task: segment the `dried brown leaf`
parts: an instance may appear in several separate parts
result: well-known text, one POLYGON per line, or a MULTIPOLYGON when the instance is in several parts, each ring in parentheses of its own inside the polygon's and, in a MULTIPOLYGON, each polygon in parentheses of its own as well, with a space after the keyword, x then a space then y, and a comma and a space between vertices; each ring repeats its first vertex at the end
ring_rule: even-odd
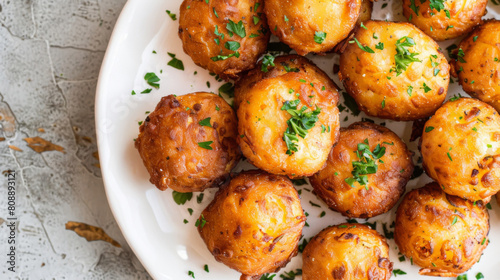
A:
POLYGON ((8 147, 13 150, 17 151, 22 152, 22 149, 18 148, 18 147, 13 145, 9 145, 8 147))
POLYGON ((65 225, 66 230, 71 230, 88 241, 95 241, 99 240, 107 242, 117 247, 122 247, 119 243, 106 234, 102 228, 93 226, 80 222, 68 221, 65 225))
POLYGON ((38 137, 26 138, 22 139, 27 142, 29 147, 33 149, 35 152, 40 153, 47 151, 54 151, 54 150, 65 153, 64 148, 58 145, 52 143, 42 138, 37 136, 38 137))

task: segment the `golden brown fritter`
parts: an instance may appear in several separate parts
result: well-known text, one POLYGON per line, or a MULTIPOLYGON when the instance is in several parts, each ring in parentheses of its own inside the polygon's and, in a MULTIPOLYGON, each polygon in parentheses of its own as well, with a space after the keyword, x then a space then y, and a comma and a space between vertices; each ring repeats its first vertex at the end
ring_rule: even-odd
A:
POLYGON ((403 14, 412 23, 436 41, 441 41, 455 38, 468 33, 476 26, 480 24, 482 16, 486 14, 487 0, 474 0, 470 1, 464 0, 442 1, 442 6, 436 1, 437 5, 431 7, 431 1, 426 1, 422 2, 417 0, 403 0, 403 14))
POLYGON ((179 28, 178 34, 183 43, 183 49, 193 60, 196 64, 226 79, 231 78, 237 78, 240 72, 253 68, 258 59, 266 50, 270 34, 267 28, 267 21, 263 11, 263 0, 216 1, 184 0, 180 7, 179 28))
POLYGON ((242 273, 241 279, 259 279, 261 274, 274 272, 285 266, 298 252, 298 244, 306 218, 303 212, 298 194, 290 180, 283 176, 272 175, 262 171, 254 170, 241 173, 231 180, 230 184, 220 189, 213 200, 202 213, 197 223, 199 233, 210 251, 216 260, 242 273))
POLYGON ((274 64, 277 66, 269 68, 267 73, 263 73, 260 66, 245 75, 236 86, 235 90, 238 120, 239 142, 244 156, 254 165, 273 174, 287 175, 291 178, 309 176, 320 170, 326 161, 329 151, 338 138, 339 123, 338 100, 338 89, 328 76, 305 58, 297 56, 276 57, 274 64), (295 105, 297 110, 305 110, 300 114, 309 114, 309 118, 298 118, 305 121, 314 119, 313 111, 317 111, 316 120, 311 122, 312 126, 306 130, 305 135, 297 134, 293 128, 301 125, 301 121, 297 121, 286 108, 291 108, 295 105))
POLYGON ((341 224, 326 228, 313 238, 307 245, 303 253, 303 261, 302 276, 303 280, 337 280, 341 279, 360 280, 367 280, 371 279, 386 280, 390 278, 392 272, 393 264, 389 259, 389 248, 384 237, 379 234, 375 231, 364 225, 356 224, 341 224))
POLYGON ((427 117, 434 113, 444 100, 448 89, 449 77, 449 65, 445 57, 439 50, 439 45, 412 24, 377 21, 369 21, 364 23, 366 28, 358 28, 346 49, 340 58, 340 69, 339 76, 348 92, 356 101, 360 109, 369 115, 381 118, 397 120, 414 120, 427 117))
POLYGON ((150 175, 150 180, 158 189, 163 190, 170 188, 179 192, 186 192, 201 191, 210 187, 216 187, 224 182, 241 157, 241 153, 236 141, 237 133, 237 120, 233 109, 220 97, 212 93, 198 92, 176 97, 172 95, 163 97, 154 111, 150 113, 140 128, 140 134, 134 143, 150 175))
POLYGON ((359 16, 357 22, 357 24, 360 24, 365 22, 371 19, 371 15, 373 10, 373 2, 370 0, 362 0, 361 3, 360 15, 359 16))
POLYGON ((341 129, 339 142, 333 147, 328 157, 326 167, 311 177, 310 181, 316 193, 329 207, 347 217, 368 218, 387 212, 395 205, 404 192, 406 184, 410 178, 414 167, 412 161, 411 154, 406 145, 397 135, 387 128, 375 124, 364 122, 360 122, 341 129), (376 167, 376 172, 368 175, 363 175, 365 168, 371 160, 376 167), (358 177, 366 176, 367 182, 363 185, 359 182, 349 182, 355 177, 353 173, 361 172, 358 177), (364 152, 367 145, 372 155, 365 156, 364 152), (361 159, 356 153, 361 154, 361 159), (381 153, 384 156, 378 157, 381 153))
POLYGON ((305 55, 309 53, 324 53, 332 49, 341 41, 347 37, 358 19, 361 9, 361 0, 345 0, 341 1, 327 0, 322 1, 312 0, 266 0, 264 9, 271 32, 278 37, 280 41, 288 45, 300 55, 305 55))
POLYGON ((488 199, 500 190, 500 117, 494 108, 483 102, 470 98, 459 98, 458 100, 446 102, 425 125, 424 132, 421 139, 421 152, 423 160, 423 166, 430 177, 437 181, 446 193, 469 199, 473 201, 488 199))
POLYGON ((488 244, 487 235, 489 231, 489 214, 481 202, 476 204, 470 201, 444 193, 437 183, 433 182, 421 188, 412 191, 405 195, 397 211, 395 229, 395 241, 401 253, 412 259, 414 263, 422 267, 419 271, 420 275, 450 277, 455 277, 471 268, 479 259, 483 251, 488 244))
POLYGON ((459 47, 457 60, 451 62, 454 72, 458 73, 459 81, 465 92, 493 106, 496 110, 500 112, 500 50, 497 48, 500 43, 500 22, 497 20, 489 20, 477 28, 460 43, 459 47))

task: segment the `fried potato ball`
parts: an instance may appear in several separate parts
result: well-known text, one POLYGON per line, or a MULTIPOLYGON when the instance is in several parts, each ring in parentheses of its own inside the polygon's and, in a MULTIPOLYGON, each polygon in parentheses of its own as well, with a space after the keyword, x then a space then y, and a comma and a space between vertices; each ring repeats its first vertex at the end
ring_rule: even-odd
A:
POLYGON ((373 2, 370 0, 362 0, 361 3, 360 15, 359 16, 357 22, 357 24, 360 24, 365 22, 371 19, 371 15, 373 10, 373 2))
POLYGON ((459 81, 465 92, 493 106, 500 113, 500 50, 496 47, 500 42, 500 22, 497 20, 489 20, 475 30, 460 43, 456 61, 452 61, 452 66, 459 77, 459 81))
POLYGON ((216 260, 242 273, 241 279, 259 279, 261 274, 274 272, 285 266, 298 252, 298 244, 306 218, 303 212, 298 194, 290 180, 286 177, 269 174, 263 171, 252 170, 241 173, 232 179, 229 185, 221 188, 216 194, 214 199, 202 213, 197 223, 199 233, 210 251, 216 260))
POLYGON ((351 124, 347 129, 341 128, 339 142, 333 147, 328 157, 326 167, 311 177, 310 180, 315 192, 329 207, 347 217, 362 218, 369 218, 389 211, 397 202, 404 192, 406 184, 409 180, 414 168, 410 152, 403 141, 392 131, 382 126, 366 122, 360 122, 351 124))
POLYGON ((445 103, 425 125, 424 132, 421 139, 421 152, 423 160, 423 166, 429 176, 438 182, 446 193, 474 201, 488 199, 500 190, 500 118, 498 114, 491 106, 478 100, 470 98, 459 98, 459 99, 445 103))
POLYGON ((442 1, 442 3, 430 1, 425 1, 403 0, 403 14, 407 19, 436 41, 441 41, 455 38, 468 33, 476 26, 480 24, 482 16, 486 14, 487 0, 476 0, 470 1, 464 0, 442 1))
POLYGON ((184 0, 180 7, 179 26, 178 34, 182 41, 184 52, 190 56, 197 65, 219 75, 224 79, 237 78, 240 72, 253 68, 258 59, 266 50, 270 34, 267 28, 267 21, 263 12, 263 0, 216 1, 184 0))
POLYGON ((244 156, 254 165, 273 174, 287 175, 291 178, 309 176, 320 170, 326 161, 329 151, 338 138, 339 130, 338 91, 336 86, 328 76, 308 60, 298 56, 277 57, 274 62, 275 67, 269 68, 268 72, 263 73, 260 66, 254 69, 241 79, 235 90, 237 109, 239 135, 238 140, 244 156))
POLYGON ((390 278, 392 272, 393 264, 389 259, 389 248, 385 238, 375 231, 364 225, 356 224, 342 224, 326 228, 313 238, 306 246, 303 253, 303 263, 302 274, 303 280, 337 280, 341 279, 360 280, 376 279, 381 280, 386 280, 390 278))
POLYGON ((140 127, 140 134, 134 143, 150 175, 150 182, 162 191, 169 188, 179 192, 198 192, 210 187, 217 187, 224 182, 241 157, 241 153, 236 140, 237 134, 237 120, 233 109, 220 97, 212 93, 198 92, 176 97, 172 95, 163 97, 154 110, 149 115, 140 127))
POLYGON ((348 92, 356 101, 360 109, 369 115, 381 118, 406 121, 428 117, 434 113, 444 100, 447 92, 449 80, 449 65, 445 57, 439 50, 439 46, 428 36, 411 24, 379 21, 369 21, 364 24, 366 28, 360 28, 354 33, 354 38, 340 57, 340 69, 339 76, 348 92))
POLYGON ((489 215, 482 203, 476 203, 454 196, 448 195, 442 191, 438 184, 434 182, 406 194, 398 208, 396 215, 395 232, 395 241, 401 253, 412 259, 414 263, 422 267, 419 271, 420 275, 450 277, 455 277, 471 268, 479 259, 483 251, 488 244, 487 235, 489 231, 489 215))
POLYGON ((341 1, 327 0, 322 1, 310 0, 290 0, 286 1, 278 0, 266 0, 264 10, 272 33, 278 37, 280 41, 288 45, 300 55, 305 55, 309 53, 324 53, 332 49, 341 41, 347 37, 357 21, 360 14, 362 0, 345 0, 341 1))

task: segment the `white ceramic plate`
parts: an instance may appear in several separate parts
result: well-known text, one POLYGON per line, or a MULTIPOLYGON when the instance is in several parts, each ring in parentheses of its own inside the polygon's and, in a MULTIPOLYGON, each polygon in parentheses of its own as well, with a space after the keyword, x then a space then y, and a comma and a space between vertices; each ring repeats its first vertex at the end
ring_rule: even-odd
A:
MULTIPOLYGON (((228 280, 240 279, 238 273, 215 261, 199 236, 194 226, 195 220, 213 197, 215 190, 206 190, 202 203, 197 203, 195 194, 192 200, 181 206, 174 204, 171 190, 160 192, 149 181, 149 176, 133 144, 138 132, 138 122, 145 119, 147 111, 152 111, 162 96, 173 94, 180 95, 197 91, 216 91, 221 84, 205 70, 195 65, 182 50, 181 42, 177 35, 178 21, 173 21, 164 11, 169 10, 178 16, 181 0, 129 0, 122 12, 113 33, 100 74, 96 100, 96 122, 100 159, 103 177, 110 206, 121 229, 128 242, 142 263, 154 278, 171 280, 192 279, 187 272, 192 270, 197 279, 228 280), (143 77, 148 72, 155 72, 160 78, 161 88, 148 94, 138 93, 148 87, 143 77), (181 71, 166 65, 170 58, 166 52, 174 53, 184 62, 185 70, 181 71), (205 272, 203 268, 206 263, 211 273, 205 272), (195 210, 191 217, 188 207, 195 210), (131 95, 132 90, 136 91, 137 95, 131 95)), ((327 226, 347 221, 343 216, 328 209, 326 205, 309 192, 310 185, 296 187, 302 190, 302 206, 308 214, 308 226, 303 231, 305 238, 310 238, 327 226), (310 202, 319 204, 321 208, 312 206, 310 202), (326 212, 325 217, 319 217, 322 211, 326 212)), ((489 238, 491 242, 480 261, 467 273, 472 280, 477 272, 482 272, 487 279, 498 279, 500 260, 497 255, 500 250, 500 218, 496 202, 492 202, 493 210, 489 211, 491 227, 489 238)), ((400 1, 388 2, 388 6, 382 10, 383 0, 375 3, 373 19, 403 20, 400 1)), ((400 262, 397 249, 393 240, 389 240, 391 258, 395 268, 405 271, 406 275, 396 276, 401 279, 419 279, 418 267, 410 265, 408 260, 400 262)), ((404 139, 412 150, 417 151, 417 141, 409 142, 411 122, 397 122, 374 119, 377 124, 384 123, 404 139)), ((338 62, 338 55, 308 56, 340 85, 338 78, 333 72, 333 65, 338 62)), ((377 222, 377 230, 383 234, 383 224, 390 225, 395 217, 395 207, 389 213, 370 219, 370 223, 377 222)), ((342 127, 366 117, 362 112, 357 118, 347 109, 341 113, 342 127)), ((302 263, 300 254, 277 274, 301 268, 302 263)), ((408 191, 431 180, 423 175, 407 184, 408 191)), ((450 85, 448 97, 458 93, 465 95, 456 82, 450 85)), ((490 4, 486 18, 494 17, 500 9, 490 4)), ((241 163, 235 171, 252 168, 249 164, 241 163)), ((443 49, 458 40, 441 43, 443 49)), ((415 162, 420 155, 416 151, 415 162)), ((282 279, 278 275, 273 279, 282 279)))

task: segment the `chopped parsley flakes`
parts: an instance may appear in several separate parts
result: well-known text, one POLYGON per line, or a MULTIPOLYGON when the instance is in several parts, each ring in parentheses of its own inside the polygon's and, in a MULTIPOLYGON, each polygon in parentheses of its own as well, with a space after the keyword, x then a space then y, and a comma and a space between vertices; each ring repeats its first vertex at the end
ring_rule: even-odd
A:
POLYGON ((322 31, 316 31, 314 37, 314 41, 319 44, 322 44, 326 38, 327 35, 328 34, 322 31))
POLYGON ((406 71, 409 65, 414 62, 421 62, 421 60, 416 57, 420 53, 412 53, 408 48, 416 45, 412 37, 405 36, 396 41, 395 47, 397 52, 395 56, 395 67, 390 71, 395 71, 398 77, 403 71, 406 71))
POLYGON ((287 121, 288 127, 284 134, 283 140, 284 140, 287 146, 287 149, 286 153, 291 156, 293 153, 298 151, 296 141, 297 143, 299 139, 297 135, 301 137, 301 138, 305 138, 309 130, 314 127, 318 119, 318 115, 320 114, 321 110, 317 105, 315 110, 307 112, 304 112, 309 108, 306 106, 302 106, 301 109, 296 109, 300 103, 300 99, 290 101, 286 101, 282 107, 281 110, 287 111, 292 117, 287 121))
POLYGON ((184 66, 182 61, 176 58, 176 55, 171 53, 168 53, 168 54, 172 59, 166 64, 173 67, 179 70, 184 70, 184 66))
POLYGON ((352 161, 353 171, 350 173, 354 176, 346 179, 344 181, 354 188, 354 183, 357 182, 361 185, 367 188, 368 178, 367 174, 372 174, 376 173, 378 168, 376 162, 378 159, 380 163, 381 162, 380 158, 385 154, 386 148, 382 147, 378 143, 373 151, 370 151, 368 140, 366 138, 363 142, 358 144, 358 150, 356 151, 359 161, 352 161))

